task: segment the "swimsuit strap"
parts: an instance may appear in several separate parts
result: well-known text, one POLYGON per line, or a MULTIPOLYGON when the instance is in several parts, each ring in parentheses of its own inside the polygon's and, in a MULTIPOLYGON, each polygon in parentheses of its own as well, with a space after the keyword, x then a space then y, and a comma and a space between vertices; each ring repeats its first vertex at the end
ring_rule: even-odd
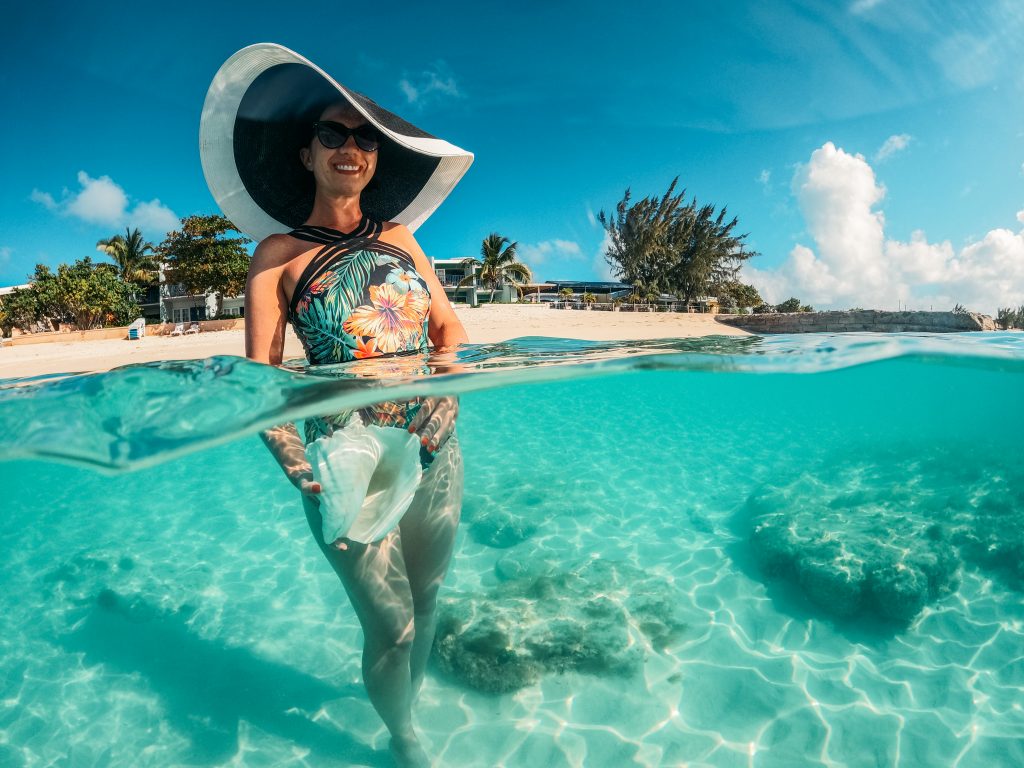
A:
POLYGON ((323 226, 303 225, 287 233, 297 239, 326 245, 349 239, 360 237, 372 238, 380 234, 383 229, 383 223, 372 220, 364 214, 358 225, 351 232, 343 232, 339 230, 323 226))

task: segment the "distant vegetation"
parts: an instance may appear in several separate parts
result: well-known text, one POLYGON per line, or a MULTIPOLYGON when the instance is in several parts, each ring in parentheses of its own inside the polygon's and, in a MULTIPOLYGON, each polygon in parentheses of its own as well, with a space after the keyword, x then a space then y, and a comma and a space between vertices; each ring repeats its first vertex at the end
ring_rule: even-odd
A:
POLYGON ((215 216, 191 216, 181 220, 181 230, 172 232, 157 246, 145 241, 138 228, 98 241, 97 248, 115 263, 94 263, 89 256, 70 264, 62 263, 54 270, 47 265, 37 264, 26 288, 19 288, 0 298, 0 332, 9 337, 15 327, 23 331, 58 330, 61 326, 72 325, 82 330, 109 325, 126 325, 140 316, 138 301, 143 289, 158 284, 161 262, 168 280, 184 284, 188 291, 198 294, 216 292, 220 303, 225 296, 237 296, 243 292, 250 258, 244 246, 251 241, 243 237, 224 237, 237 229, 225 217, 215 216))
POLYGON ((809 305, 802 304, 800 300, 796 297, 792 297, 777 305, 772 305, 764 303, 754 307, 754 312, 758 314, 771 313, 793 313, 802 312, 806 313, 813 312, 814 308, 809 305))
POLYGON ((706 295, 737 301, 736 306, 757 306, 752 300, 762 303, 756 289, 736 281, 742 262, 758 254, 745 246, 746 234, 736 234, 738 218, 728 218, 725 206, 718 213, 712 204, 699 205, 695 196, 687 203, 685 189, 676 194, 677 177, 662 197, 646 197, 633 203, 629 188, 611 215, 600 211, 599 218, 611 241, 604 256, 615 277, 633 286, 633 296, 647 302, 661 294, 671 294, 688 303, 706 295))
POLYGON ((14 327, 24 330, 55 330, 64 324, 73 324, 82 330, 109 324, 125 324, 135 319, 140 313, 136 300, 137 284, 121 280, 116 266, 109 264, 94 264, 89 256, 70 264, 60 264, 55 272, 45 265, 37 265, 28 288, 17 288, 3 298, 0 308, 0 324, 4 336, 10 336, 14 327))
POLYGON ((1007 307, 998 309, 996 323, 1001 329, 1024 329, 1024 304, 1015 309, 1007 307))

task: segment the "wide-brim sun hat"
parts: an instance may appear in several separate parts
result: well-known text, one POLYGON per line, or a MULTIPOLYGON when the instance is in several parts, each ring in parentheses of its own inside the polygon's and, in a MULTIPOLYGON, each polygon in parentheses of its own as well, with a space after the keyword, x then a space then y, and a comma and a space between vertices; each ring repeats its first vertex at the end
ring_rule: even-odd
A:
POLYGON ((217 205, 238 230, 257 240, 301 226, 312 212, 315 193, 314 177, 299 161, 299 149, 311 142, 313 124, 326 106, 345 99, 383 134, 374 178, 361 195, 362 212, 373 220, 398 222, 415 231, 445 199, 472 164, 473 155, 408 123, 362 94, 345 87, 303 56, 272 42, 243 47, 220 67, 205 97, 200 126, 200 153, 205 178, 217 205))

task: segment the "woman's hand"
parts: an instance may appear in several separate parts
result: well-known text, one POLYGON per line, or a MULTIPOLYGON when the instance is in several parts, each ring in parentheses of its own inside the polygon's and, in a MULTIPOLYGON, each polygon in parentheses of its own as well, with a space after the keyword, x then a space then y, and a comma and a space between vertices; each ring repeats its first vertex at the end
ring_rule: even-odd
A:
MULTIPOLYGON (((289 478, 295 487, 305 496, 316 500, 322 491, 321 484, 314 479, 311 470, 303 470, 289 475, 289 478)), ((347 550, 348 546, 344 538, 339 538, 330 544, 331 547, 338 550, 347 550)))
POLYGON ((459 408, 458 399, 454 397, 430 397, 424 399, 419 409, 410 423, 408 429, 410 433, 417 434, 420 438, 421 445, 432 453, 436 453, 454 430, 459 408))
POLYGON ((322 489, 320 483, 315 480, 310 469, 291 474, 289 478, 295 487, 305 496, 315 498, 321 493, 322 489))

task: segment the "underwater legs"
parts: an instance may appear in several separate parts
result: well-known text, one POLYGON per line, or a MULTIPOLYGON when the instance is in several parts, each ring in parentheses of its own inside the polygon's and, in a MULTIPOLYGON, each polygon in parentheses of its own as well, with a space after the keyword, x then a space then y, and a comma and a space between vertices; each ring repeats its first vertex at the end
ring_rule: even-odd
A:
POLYGON ((409 509, 400 524, 402 548, 414 609, 415 637, 411 654, 411 676, 413 696, 417 694, 421 686, 433 643, 437 620, 436 599, 449 565, 461 511, 463 488, 463 461, 457 438, 454 433, 439 453, 428 471, 409 509))
POLYGON ((462 459, 454 436, 435 458, 400 526, 380 541, 369 545, 348 541, 348 550, 337 550, 323 542, 322 522, 317 501, 305 496, 303 500, 307 520, 317 542, 342 582, 364 631, 362 669, 368 697, 392 735, 392 752, 400 766, 429 765, 428 758, 420 746, 412 724, 411 707, 415 693, 421 685, 432 645, 436 619, 436 597, 450 560, 461 507, 462 487, 462 459))

